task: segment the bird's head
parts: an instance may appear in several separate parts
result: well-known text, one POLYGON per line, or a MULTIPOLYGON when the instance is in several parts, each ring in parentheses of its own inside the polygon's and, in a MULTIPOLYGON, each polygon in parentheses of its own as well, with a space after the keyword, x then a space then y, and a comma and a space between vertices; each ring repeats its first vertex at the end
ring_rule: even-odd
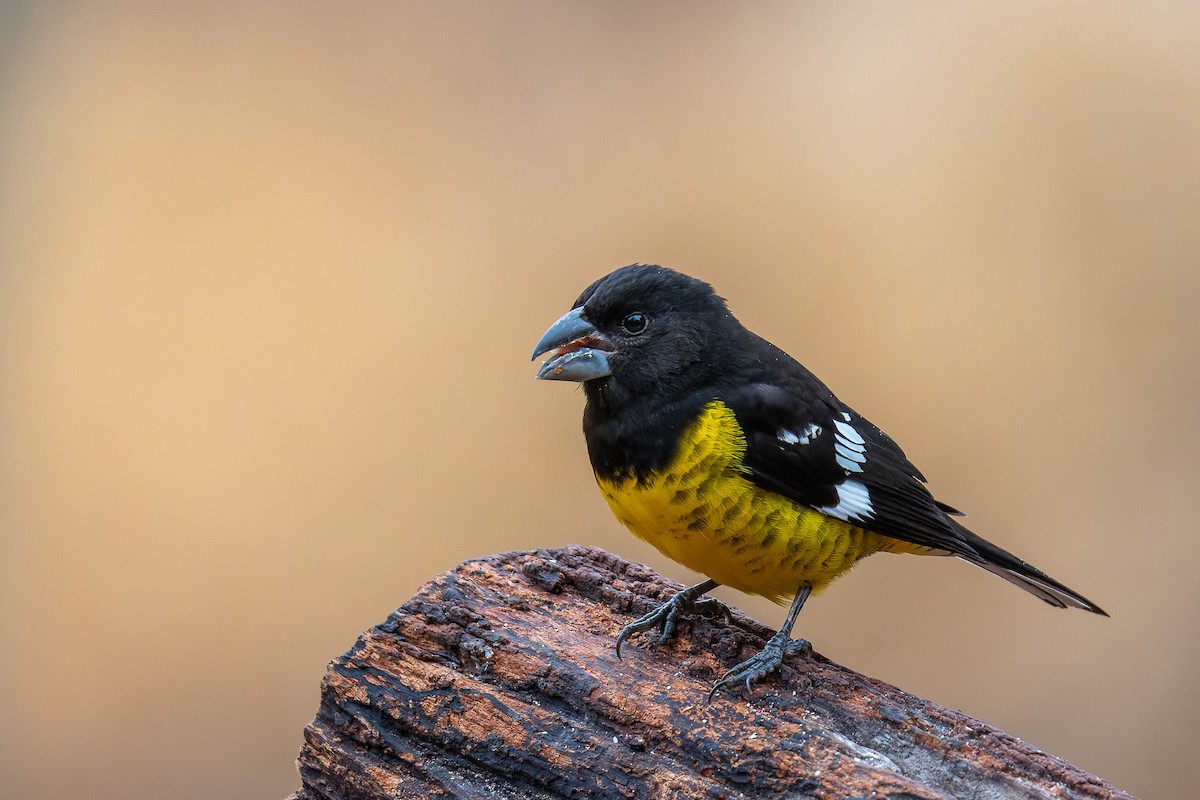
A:
POLYGON ((728 329, 739 325, 709 284, 660 266, 632 265, 618 269, 588 286, 569 311, 551 326, 534 347, 533 359, 550 354, 536 375, 538 379, 584 382, 590 398, 603 387, 625 396, 649 395, 664 387, 684 388, 705 378, 715 355, 712 350, 715 342, 728 341, 728 329), (723 339, 718 332, 727 332, 723 339))

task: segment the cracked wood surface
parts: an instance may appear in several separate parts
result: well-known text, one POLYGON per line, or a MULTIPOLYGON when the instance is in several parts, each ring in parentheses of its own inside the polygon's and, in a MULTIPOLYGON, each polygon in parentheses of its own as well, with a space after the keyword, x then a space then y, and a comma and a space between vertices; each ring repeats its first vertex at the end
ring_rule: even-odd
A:
POLYGON ((624 659, 616 660, 612 645, 620 628, 682 587, 648 569, 594 547, 571 547, 499 554, 464 563, 424 585, 415 596, 330 665, 323 681, 318 715, 306 728, 298 762, 303 786, 289 800, 329 798, 741 798, 771 796, 830 798, 1129 798, 1107 783, 986 724, 848 670, 823 658, 791 659, 781 672, 747 691, 723 691, 706 704, 707 689, 725 669, 756 651, 772 632, 734 610, 729 621, 686 616, 674 641, 661 648, 640 635, 627 643, 624 659))

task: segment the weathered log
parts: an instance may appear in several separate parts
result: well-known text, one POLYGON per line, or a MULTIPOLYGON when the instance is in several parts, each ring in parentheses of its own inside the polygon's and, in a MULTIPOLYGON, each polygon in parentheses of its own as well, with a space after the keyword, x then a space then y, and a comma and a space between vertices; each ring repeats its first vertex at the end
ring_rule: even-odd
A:
POLYGON ((418 594, 331 664, 323 682, 318 715, 306 730, 298 762, 303 786, 291 799, 346 798, 737 798, 775 795, 826 798, 1128 798, 1102 780, 964 714, 935 705, 816 656, 789 660, 780 673, 746 690, 722 691, 708 704, 705 695, 720 673, 762 646, 771 631, 734 610, 729 621, 685 616, 678 635, 665 647, 635 636, 619 661, 612 650, 616 631, 681 587, 646 568, 595 548, 572 546, 559 549, 506 553, 469 561, 425 584, 418 594))

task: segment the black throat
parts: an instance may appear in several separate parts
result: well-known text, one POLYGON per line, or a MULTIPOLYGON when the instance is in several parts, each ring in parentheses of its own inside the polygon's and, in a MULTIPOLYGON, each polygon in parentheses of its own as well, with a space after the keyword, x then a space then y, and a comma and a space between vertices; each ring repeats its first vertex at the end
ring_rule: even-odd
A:
POLYGON ((643 480, 665 468, 675 456, 682 433, 714 396, 712 392, 695 392, 680 400, 667 401, 660 393, 634 398, 624 397, 610 379, 606 378, 584 384, 587 402, 584 412, 583 427, 591 465, 597 476, 609 480, 633 478, 643 480))

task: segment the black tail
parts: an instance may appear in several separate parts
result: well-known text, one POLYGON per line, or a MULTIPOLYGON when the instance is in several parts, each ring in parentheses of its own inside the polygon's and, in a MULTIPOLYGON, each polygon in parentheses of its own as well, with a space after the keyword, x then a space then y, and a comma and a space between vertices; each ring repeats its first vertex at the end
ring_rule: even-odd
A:
POLYGON ((1109 614, 1094 603, 1021 559, 981 538, 953 520, 948 520, 961 538, 974 552, 953 552, 957 556, 986 570, 1022 588, 1051 605, 1061 608, 1074 607, 1105 616, 1109 614))

